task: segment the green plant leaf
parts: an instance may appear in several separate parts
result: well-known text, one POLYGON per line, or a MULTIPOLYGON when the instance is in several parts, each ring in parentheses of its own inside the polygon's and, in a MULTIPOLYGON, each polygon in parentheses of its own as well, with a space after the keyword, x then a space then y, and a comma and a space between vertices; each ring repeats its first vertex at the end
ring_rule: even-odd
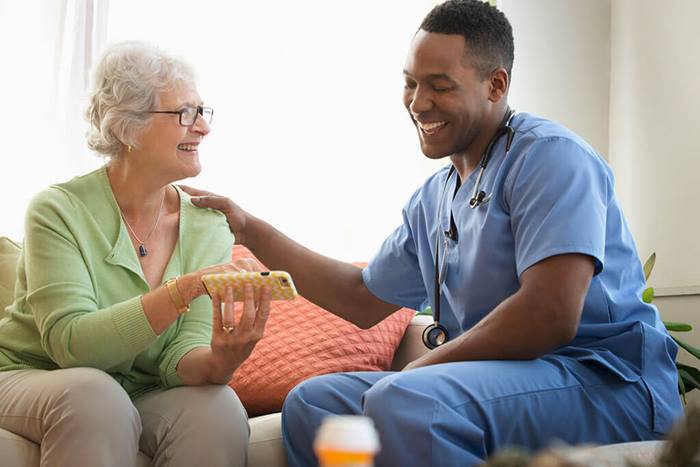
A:
POLYGON ((671 336, 674 341, 681 347, 690 353, 698 359, 700 359, 700 349, 697 348, 673 336, 671 336))
POLYGON ((692 331, 693 327, 689 324, 685 323, 666 321, 662 321, 668 331, 679 332, 687 332, 692 331))
POLYGON ((678 380, 679 394, 681 395, 683 402, 684 405, 687 405, 686 396, 685 398, 686 390, 686 389, 684 381, 682 376, 678 370, 678 380))
POLYGON ((654 298, 654 290, 652 287, 648 287, 643 291, 642 298, 645 303, 652 303, 652 302, 654 298))
POLYGON ((677 362, 676 363, 676 367, 680 369, 683 369, 690 372, 694 374, 697 372, 697 375, 700 381, 700 369, 683 363, 677 362))
POLYGON ((678 363, 677 366, 679 375, 684 381, 686 388, 691 387, 687 391, 694 389, 700 389, 700 370, 696 368, 686 365, 678 363))
POLYGON ((649 258, 648 258, 643 267, 646 282, 648 280, 653 269, 655 265, 656 258, 656 254, 654 251, 649 258))
POLYGON ((686 394, 692 390, 700 388, 700 383, 699 383, 694 380, 686 373, 681 370, 680 372, 679 370, 679 381, 682 380, 686 390, 686 394))

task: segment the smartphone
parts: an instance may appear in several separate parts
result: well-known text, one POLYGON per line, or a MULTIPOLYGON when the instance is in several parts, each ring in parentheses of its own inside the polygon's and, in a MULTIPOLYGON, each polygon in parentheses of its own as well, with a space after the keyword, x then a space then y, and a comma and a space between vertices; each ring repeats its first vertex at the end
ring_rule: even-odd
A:
POLYGON ((234 301, 244 301, 244 284, 249 283, 253 285, 255 295, 258 296, 262 286, 266 285, 270 288, 272 300, 289 300, 294 299, 298 295, 290 274, 285 271, 269 271, 249 272, 235 272, 229 273, 209 274, 202 276, 202 281, 206 289, 210 296, 215 292, 221 297, 223 297, 227 286, 233 287, 234 301))

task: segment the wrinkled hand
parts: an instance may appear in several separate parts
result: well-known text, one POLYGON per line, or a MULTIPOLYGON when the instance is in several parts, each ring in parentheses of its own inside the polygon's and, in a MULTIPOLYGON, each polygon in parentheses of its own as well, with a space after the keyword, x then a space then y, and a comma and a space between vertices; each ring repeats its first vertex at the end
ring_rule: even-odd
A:
POLYGON ((201 208, 208 208, 220 210, 226 216, 229 227, 235 238, 236 243, 243 244, 244 235, 247 219, 247 213, 227 197, 222 196, 206 191, 183 185, 179 185, 180 188, 191 196, 191 200, 194 205, 201 208))
POLYGON ((237 259, 230 263, 223 263, 204 268, 181 276, 178 280, 178 286, 186 302, 189 303, 194 299, 207 293, 202 280, 202 276, 209 274, 214 274, 235 272, 242 271, 259 271, 263 270, 262 265, 253 259, 247 258, 243 259, 237 259))
POLYGON ((252 284, 245 284, 243 308, 240 319, 236 322, 234 310, 234 298, 232 288, 228 287, 222 297, 217 294, 212 295, 212 329, 211 350, 216 363, 217 373, 231 374, 249 357, 258 341, 262 338, 270 310, 271 293, 270 288, 266 286, 262 287, 259 301, 255 299, 252 284))

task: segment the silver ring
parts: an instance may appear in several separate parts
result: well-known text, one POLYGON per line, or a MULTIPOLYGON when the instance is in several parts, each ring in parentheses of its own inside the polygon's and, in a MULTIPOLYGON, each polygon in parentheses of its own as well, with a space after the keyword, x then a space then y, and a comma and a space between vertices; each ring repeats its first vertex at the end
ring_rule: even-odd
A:
POLYGON ((234 331, 234 328, 232 327, 222 326, 223 331, 227 332, 225 333, 230 333, 234 331))

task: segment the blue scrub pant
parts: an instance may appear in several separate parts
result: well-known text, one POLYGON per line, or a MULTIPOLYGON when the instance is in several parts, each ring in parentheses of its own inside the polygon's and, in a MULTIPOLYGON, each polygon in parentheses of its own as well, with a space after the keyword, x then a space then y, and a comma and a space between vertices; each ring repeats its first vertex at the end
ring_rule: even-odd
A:
POLYGON ((331 414, 363 414, 372 418, 380 435, 381 451, 375 461, 375 466, 473 466, 497 450, 509 446, 519 446, 534 450, 546 447, 555 439, 571 443, 609 443, 656 439, 661 436, 652 431, 652 406, 651 397, 643 381, 625 382, 601 366, 585 365, 570 358, 550 355, 539 359, 527 361, 481 361, 440 364, 403 372, 366 372, 330 374, 311 379, 297 386, 287 397, 282 411, 282 429, 290 467, 318 465, 312 450, 313 437, 323 418, 331 414))

